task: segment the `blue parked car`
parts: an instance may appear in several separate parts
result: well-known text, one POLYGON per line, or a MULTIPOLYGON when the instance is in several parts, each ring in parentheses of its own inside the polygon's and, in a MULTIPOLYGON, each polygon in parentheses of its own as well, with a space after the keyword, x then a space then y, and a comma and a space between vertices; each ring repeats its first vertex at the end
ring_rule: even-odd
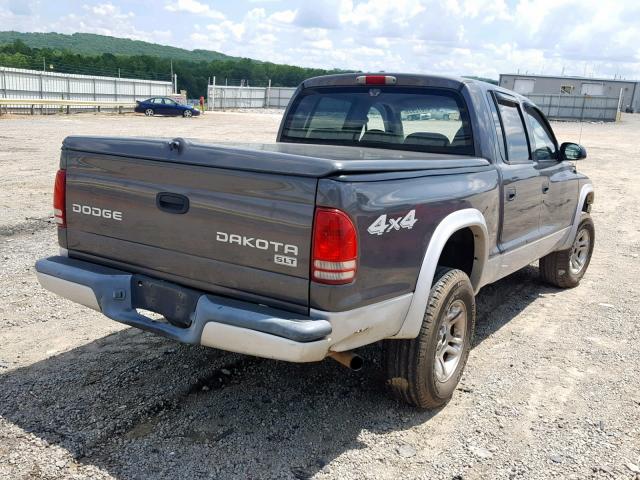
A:
POLYGON ((196 109, 191 105, 181 104, 170 98, 164 97, 154 97, 149 99, 137 102, 137 106, 135 108, 135 112, 139 113, 143 113, 147 116, 161 115, 174 116, 182 116, 186 118, 194 116, 200 115, 200 111, 196 109))

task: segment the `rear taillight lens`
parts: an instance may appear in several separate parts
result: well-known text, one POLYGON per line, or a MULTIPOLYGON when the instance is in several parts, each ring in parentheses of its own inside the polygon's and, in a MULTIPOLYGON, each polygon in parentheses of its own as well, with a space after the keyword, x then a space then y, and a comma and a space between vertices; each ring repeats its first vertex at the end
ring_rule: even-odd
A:
POLYGON ((358 251, 356 229, 348 215, 338 209, 318 208, 315 214, 313 233, 313 246, 311 271, 313 280, 319 283, 330 284, 342 284, 351 283, 355 277, 358 251))
POLYGON ((66 227, 66 210, 65 203, 66 181, 66 170, 58 170, 55 180, 53 205, 54 209, 54 218, 59 227, 66 227))

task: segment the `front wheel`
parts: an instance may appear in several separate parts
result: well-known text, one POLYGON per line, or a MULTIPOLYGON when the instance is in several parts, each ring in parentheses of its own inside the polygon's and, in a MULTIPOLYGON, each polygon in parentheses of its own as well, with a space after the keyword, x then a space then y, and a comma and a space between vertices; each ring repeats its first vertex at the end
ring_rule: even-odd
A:
POLYGON ((453 394, 461 376, 469 354, 475 325, 475 300, 473 288, 467 275, 460 270, 439 266, 431 290, 421 329, 417 337, 410 340, 385 340, 385 358, 387 381, 396 397, 411 405, 421 408, 428 409, 440 407, 449 401, 453 394))
POLYGON ((146 109, 145 111, 145 115, 148 116, 154 116, 154 113, 153 109, 146 109))
POLYGON ((584 213, 576 233, 573 244, 569 249, 553 252, 547 255, 539 260, 540 274, 543 280, 557 287, 564 288, 571 288, 577 286, 584 275, 589 265, 593 251, 595 238, 595 229, 593 221, 589 215, 584 213))
POLYGON ((189 118, 192 117, 192 112, 189 110, 185 110, 183 113, 183 117, 185 118, 189 118))

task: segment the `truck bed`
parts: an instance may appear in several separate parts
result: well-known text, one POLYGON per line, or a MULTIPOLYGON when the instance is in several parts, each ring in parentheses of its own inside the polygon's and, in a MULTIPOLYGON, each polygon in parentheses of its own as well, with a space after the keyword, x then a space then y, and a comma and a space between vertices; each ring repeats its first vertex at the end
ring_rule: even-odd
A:
POLYGON ((320 145, 274 144, 261 145, 231 144, 222 145, 181 139, 170 140, 134 138, 75 137, 64 140, 61 167, 66 169, 67 226, 62 241, 73 257, 152 276, 214 293, 304 312, 309 305, 309 278, 312 228, 319 178, 362 173, 431 171, 487 166, 487 161, 483 159, 400 151, 320 145))

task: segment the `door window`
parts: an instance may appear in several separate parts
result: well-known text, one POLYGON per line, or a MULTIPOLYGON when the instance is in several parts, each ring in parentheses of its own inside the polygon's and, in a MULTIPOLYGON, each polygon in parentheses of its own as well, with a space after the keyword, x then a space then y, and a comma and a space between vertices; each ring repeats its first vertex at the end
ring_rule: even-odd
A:
POLYGON ((528 141, 521 111, 518 103, 499 97, 498 104, 500 114, 506 139, 508 159, 509 163, 516 163, 530 160, 530 155, 528 141))
POLYGON ((532 135, 533 158, 536 160, 551 160, 556 158, 556 143, 553 138, 539 112, 534 109, 534 108, 527 106, 525 110, 532 135))

